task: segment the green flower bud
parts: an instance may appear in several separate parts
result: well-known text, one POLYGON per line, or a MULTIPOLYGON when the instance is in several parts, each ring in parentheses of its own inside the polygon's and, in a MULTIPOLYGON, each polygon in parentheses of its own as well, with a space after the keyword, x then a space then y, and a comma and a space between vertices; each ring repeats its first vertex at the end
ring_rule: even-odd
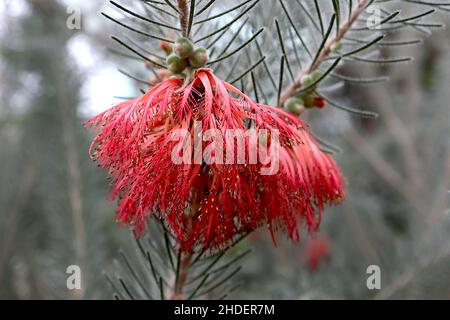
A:
POLYGON ((315 94, 312 92, 308 92, 304 97, 304 106, 307 108, 312 108, 316 105, 314 105, 315 94))
POLYGON ((166 61, 167 65, 174 64, 172 63, 177 63, 181 60, 177 55, 173 54, 169 55, 166 59, 166 61))
POLYGON ((174 74, 177 74, 182 72, 187 66, 187 64, 185 60, 181 59, 177 55, 173 54, 172 54, 167 58, 166 62, 168 66, 168 70, 174 74))
POLYGON ((189 58, 189 63, 192 67, 197 68, 203 67, 207 62, 209 58, 207 50, 204 48, 199 48, 194 51, 194 52, 189 58))
POLYGON ((192 42, 188 39, 183 37, 177 39, 173 47, 174 53, 179 57, 182 59, 186 59, 190 57, 193 53, 193 46, 192 42))
POLYGON ((287 100, 285 104, 285 108, 287 111, 292 113, 296 115, 301 115, 305 109, 304 102, 302 99, 294 97, 287 100))

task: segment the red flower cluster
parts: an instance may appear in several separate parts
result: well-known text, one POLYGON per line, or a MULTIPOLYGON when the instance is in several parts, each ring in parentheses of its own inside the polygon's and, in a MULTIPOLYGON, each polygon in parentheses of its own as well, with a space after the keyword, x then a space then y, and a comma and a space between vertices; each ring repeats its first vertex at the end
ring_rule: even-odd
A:
MULTIPOLYGON (((204 249, 222 248, 238 235, 252 231, 263 225, 267 225, 271 232, 281 228, 294 240, 298 240, 300 224, 306 224, 311 230, 318 227, 324 205, 338 203, 344 196, 343 179, 335 162, 330 156, 321 151, 301 120, 279 109, 256 103, 231 85, 219 79, 208 69, 198 69, 190 83, 184 86, 183 79, 172 77, 155 86, 140 98, 124 102, 89 120, 86 125, 102 129, 91 145, 90 155, 103 167, 107 168, 113 179, 112 197, 118 198, 117 219, 132 226, 137 234, 141 232, 149 215, 156 213, 164 220, 179 242, 183 251, 189 251, 198 246, 204 249), (195 140, 195 123, 201 123, 201 133, 211 130, 222 133, 218 139, 223 139, 223 152, 228 156, 237 157, 240 148, 245 148, 245 157, 237 163, 196 161, 173 163, 174 150, 178 150, 180 143, 172 138, 182 130, 195 140), (247 130, 252 128, 269 132, 265 137, 271 153, 276 151, 279 156, 279 171, 265 175, 260 172, 267 165, 250 161, 251 135, 246 136, 242 145, 233 140, 231 149, 230 141, 225 139, 228 130, 247 130), (274 131, 278 134, 279 148, 270 149, 275 142, 274 131)), ((188 160, 195 155, 193 144, 188 144, 188 160)), ((216 147, 209 151, 213 156, 220 152, 216 147)))

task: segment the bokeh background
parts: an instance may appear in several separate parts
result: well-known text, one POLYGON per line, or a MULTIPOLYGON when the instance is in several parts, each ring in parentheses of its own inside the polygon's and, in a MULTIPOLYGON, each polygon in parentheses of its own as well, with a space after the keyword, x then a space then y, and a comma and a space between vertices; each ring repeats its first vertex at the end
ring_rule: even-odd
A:
MULTIPOLYGON (((146 79, 149 75, 142 63, 112 54, 110 36, 117 28, 99 14, 106 6, 106 1, 0 0, 0 299, 111 299, 111 289, 103 276, 104 272, 114 272, 119 248, 130 253, 135 250, 131 233, 114 222, 114 203, 108 201, 108 177, 89 159, 87 151, 92 134, 81 127, 84 120, 126 97, 138 95, 139 86, 117 70, 127 65, 146 79), (66 289, 66 267, 73 264, 79 265, 83 272, 83 290, 74 292, 66 289), (82 14, 81 30, 69 30, 66 26, 69 5, 80 6, 82 14)), ((449 213, 450 153, 450 31, 443 29, 425 38, 423 45, 403 47, 400 52, 414 57, 416 61, 387 68, 380 66, 367 68, 376 75, 381 69, 391 77, 388 83, 369 86, 345 86, 341 97, 351 104, 369 107, 381 114, 378 120, 363 120, 332 109, 306 115, 314 130, 341 148, 336 157, 347 178, 348 197, 342 205, 326 210, 320 232, 312 238, 305 231, 299 245, 284 241, 281 235, 275 247, 265 229, 253 235, 241 245, 253 249, 243 262, 243 269, 238 278, 244 285, 232 294, 232 298, 319 299, 438 299, 450 299, 450 217, 449 213), (383 284, 380 290, 368 290, 366 268, 371 265, 380 266, 383 284)), ((450 22, 447 16, 438 16, 443 21, 450 22)))

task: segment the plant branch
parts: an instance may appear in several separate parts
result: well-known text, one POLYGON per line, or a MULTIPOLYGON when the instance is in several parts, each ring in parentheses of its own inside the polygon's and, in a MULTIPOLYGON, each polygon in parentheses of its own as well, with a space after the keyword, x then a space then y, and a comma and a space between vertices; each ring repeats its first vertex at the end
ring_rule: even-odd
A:
POLYGON ((428 268, 438 263, 447 258, 450 254, 450 248, 446 247, 436 254, 424 258, 418 261, 417 265, 413 268, 405 272, 400 275, 388 286, 378 293, 374 298, 376 300, 385 300, 391 298, 395 293, 409 285, 412 281, 428 268))
POLYGON ((282 93, 279 102, 279 106, 283 106, 287 99, 293 96, 296 92, 300 90, 301 86, 301 81, 304 75, 309 74, 320 67, 323 62, 327 60, 332 53, 332 49, 334 45, 339 43, 357 20, 362 13, 367 7, 371 1, 369 0, 359 0, 348 19, 341 24, 335 36, 328 41, 323 47, 319 53, 316 59, 306 68, 299 72, 293 83, 286 89, 282 93))
MULTIPOLYGON (((173 293, 171 299, 174 300, 185 300, 184 289, 185 284, 188 277, 189 270, 191 266, 191 262, 194 254, 190 251, 185 254, 181 253, 181 247, 179 244, 179 253, 178 257, 176 275, 173 293)), ((199 212, 199 208, 195 200, 190 209, 190 212, 188 229, 192 230, 192 222, 195 217, 199 212)))

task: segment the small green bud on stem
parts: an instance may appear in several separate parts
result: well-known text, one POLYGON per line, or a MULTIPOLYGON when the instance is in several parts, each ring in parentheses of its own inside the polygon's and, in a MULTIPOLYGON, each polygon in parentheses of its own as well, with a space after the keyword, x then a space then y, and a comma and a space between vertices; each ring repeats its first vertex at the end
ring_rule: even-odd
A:
POLYGON ((188 39, 184 37, 182 37, 177 39, 173 47, 174 53, 179 57, 182 59, 186 59, 190 57, 193 53, 193 46, 192 42, 188 39))
POLYGON ((168 56, 167 60, 168 70, 174 74, 177 74, 182 72, 187 66, 187 65, 186 61, 182 59, 178 56, 176 54, 172 54, 168 56))
POLYGON ((303 76, 302 81, 301 79, 301 83, 302 87, 307 87, 314 83, 314 80, 312 76, 308 74, 308 75, 303 76))

